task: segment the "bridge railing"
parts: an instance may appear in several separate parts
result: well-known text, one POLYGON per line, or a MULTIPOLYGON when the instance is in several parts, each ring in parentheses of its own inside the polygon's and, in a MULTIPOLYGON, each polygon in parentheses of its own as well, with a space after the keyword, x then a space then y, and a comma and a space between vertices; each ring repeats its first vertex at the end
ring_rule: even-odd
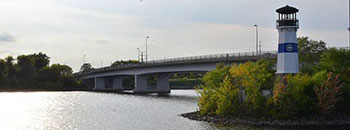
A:
POLYGON ((218 60, 222 61, 236 59, 234 58, 246 60, 245 59, 245 58, 250 57, 263 58, 266 56, 277 55, 277 51, 265 51, 260 54, 259 54, 255 52, 251 52, 233 53, 216 54, 208 55, 194 56, 186 57, 182 57, 166 59, 153 60, 142 63, 144 64, 148 64, 163 63, 183 62, 190 61, 188 62, 199 61, 205 61, 218 60))
POLYGON ((167 59, 151 60, 149 61, 136 64, 127 64, 116 66, 109 66, 107 67, 97 68, 88 72, 83 72, 86 73, 91 73, 95 72, 106 71, 121 68, 126 68, 139 66, 146 65, 166 64, 169 63, 169 64, 176 63, 181 63, 200 62, 220 61, 240 60, 249 60, 264 59, 268 59, 272 57, 277 55, 277 51, 264 51, 259 54, 255 52, 249 52, 231 53, 217 54, 207 55, 193 56, 185 57, 171 58, 167 59))

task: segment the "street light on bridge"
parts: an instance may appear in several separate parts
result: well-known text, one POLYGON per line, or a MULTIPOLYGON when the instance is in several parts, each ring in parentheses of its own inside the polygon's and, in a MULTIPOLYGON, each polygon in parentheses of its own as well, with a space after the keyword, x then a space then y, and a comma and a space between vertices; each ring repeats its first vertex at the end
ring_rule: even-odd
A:
POLYGON ((145 54, 146 52, 145 56, 145 60, 147 63, 148 57, 148 47, 147 43, 149 38, 151 37, 147 36, 146 37, 146 45, 145 52, 146 50, 145 54))
POLYGON ((259 44, 259 38, 258 29, 258 25, 257 24, 255 25, 254 26, 256 30, 256 52, 257 56, 258 54, 259 50, 258 52, 259 48, 258 50, 259 44))
POLYGON ((138 54, 138 60, 140 63, 140 48, 137 48, 138 52, 137 56, 138 54))

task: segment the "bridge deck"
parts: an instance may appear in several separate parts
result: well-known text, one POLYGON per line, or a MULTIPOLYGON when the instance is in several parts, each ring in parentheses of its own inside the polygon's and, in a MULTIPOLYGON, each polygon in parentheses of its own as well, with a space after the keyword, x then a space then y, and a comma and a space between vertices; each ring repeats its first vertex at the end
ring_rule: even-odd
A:
POLYGON ((261 59, 276 59, 277 55, 277 51, 267 51, 260 54, 260 55, 254 52, 233 53, 216 54, 212 55, 193 56, 187 57, 172 58, 168 59, 153 60, 136 64, 129 64, 110 67, 112 66, 99 68, 89 71, 90 72, 76 73, 79 75, 89 75, 89 74, 105 72, 123 69, 136 68, 140 67, 157 66, 166 65, 187 64, 209 63, 216 62, 216 63, 221 62, 229 62, 250 61, 255 61, 261 59))

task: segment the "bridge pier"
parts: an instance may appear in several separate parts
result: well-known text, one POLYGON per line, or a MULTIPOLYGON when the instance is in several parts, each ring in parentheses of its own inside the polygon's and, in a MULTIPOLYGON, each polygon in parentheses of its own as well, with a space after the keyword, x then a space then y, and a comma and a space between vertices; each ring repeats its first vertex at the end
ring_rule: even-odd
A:
POLYGON ((112 78, 110 77, 96 77, 95 79, 95 83, 94 90, 99 91, 121 91, 123 90, 122 83, 122 78, 121 76, 117 76, 112 78))
POLYGON ((156 82, 155 89, 152 85, 151 87, 150 84, 148 80, 149 76, 150 75, 135 75, 135 86, 134 93, 170 93, 169 80, 170 75, 168 74, 162 73, 164 74, 157 74, 156 77, 156 82))
POLYGON ((105 78, 101 77, 95 77, 95 83, 94 90, 104 90, 105 86, 105 78))

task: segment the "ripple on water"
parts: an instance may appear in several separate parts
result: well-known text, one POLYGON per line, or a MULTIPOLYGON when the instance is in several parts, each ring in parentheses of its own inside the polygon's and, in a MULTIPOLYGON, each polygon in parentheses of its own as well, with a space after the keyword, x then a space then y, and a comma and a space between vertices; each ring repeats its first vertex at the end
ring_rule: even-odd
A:
POLYGON ((41 129, 45 130, 52 129, 64 129, 68 130, 73 129, 91 130, 102 129, 137 129, 141 130, 148 129, 158 129, 162 130, 167 129, 193 130, 230 129, 275 129, 273 128, 260 128, 236 125, 232 126, 206 123, 206 122, 193 121, 179 116, 180 114, 197 110, 197 93, 193 90, 173 90, 169 96, 145 95, 138 95, 107 93, 83 92, 22 92, 0 93, 0 128, 8 130, 17 129, 41 129))

